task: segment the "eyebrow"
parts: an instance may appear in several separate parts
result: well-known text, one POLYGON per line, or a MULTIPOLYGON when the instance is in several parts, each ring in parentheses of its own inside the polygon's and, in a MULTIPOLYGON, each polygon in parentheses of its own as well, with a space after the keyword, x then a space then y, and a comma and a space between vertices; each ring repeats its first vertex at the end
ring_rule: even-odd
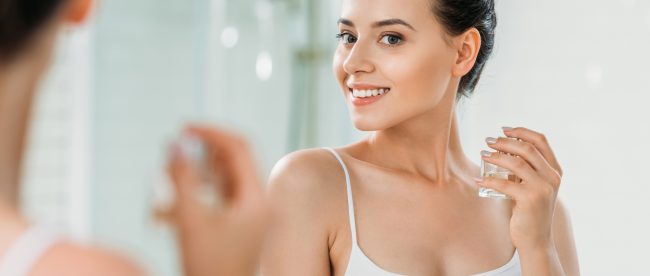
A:
MULTIPOLYGON (((405 26, 414 31, 416 30, 413 26, 401 19, 386 19, 388 20, 384 20, 376 22, 371 26, 375 28, 382 27, 396 25, 401 25, 405 26)), ((340 18, 338 21, 339 24, 348 25, 346 26, 355 27, 354 23, 350 20, 344 18, 340 18)))

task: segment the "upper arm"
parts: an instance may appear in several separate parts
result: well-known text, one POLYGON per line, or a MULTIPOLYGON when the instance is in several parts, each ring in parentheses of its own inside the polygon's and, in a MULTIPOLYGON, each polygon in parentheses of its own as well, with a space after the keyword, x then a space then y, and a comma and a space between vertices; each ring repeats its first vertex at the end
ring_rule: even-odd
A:
MULTIPOLYGON (((113 275, 136 276, 147 275, 144 270, 132 261, 124 257, 114 253, 104 252, 98 252, 95 261, 91 262, 90 268, 89 272, 95 275, 107 275, 105 276, 113 275)), ((90 275, 89 273, 84 275, 90 275)))
POLYGON ((327 176, 323 172, 328 170, 323 163, 326 157, 322 152, 313 150, 294 153, 282 159, 274 168, 270 178, 270 197, 274 208, 276 220, 271 229, 269 238, 262 257, 262 272, 264 276, 285 275, 330 275, 329 245, 328 240, 332 209, 326 182, 327 176))
POLYGON ((81 246, 69 243, 62 243, 52 248, 34 268, 33 272, 29 275, 85 275, 110 276, 114 275, 135 276, 147 275, 144 270, 135 263, 124 256, 115 252, 98 248, 81 246))
POLYGON ((556 205, 553 221, 552 232, 555 245, 561 264, 567 276, 575 276, 580 275, 578 259, 569 212, 563 203, 558 198, 556 205))

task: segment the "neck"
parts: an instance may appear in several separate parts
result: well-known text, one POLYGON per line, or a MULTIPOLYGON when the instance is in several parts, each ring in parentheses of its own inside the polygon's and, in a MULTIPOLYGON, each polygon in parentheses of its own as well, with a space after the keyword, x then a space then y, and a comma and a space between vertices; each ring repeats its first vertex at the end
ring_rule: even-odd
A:
POLYGON ((21 216, 20 212, 12 205, 8 205, 1 201, 0 202, 0 257, 2 254, 2 252, 6 252, 6 249, 14 243, 16 238, 26 231, 29 226, 29 222, 21 216))
POLYGON ((10 204, 0 201, 0 226, 1 224, 0 230, 8 226, 9 225, 22 224, 26 223, 22 217, 19 210, 14 205, 10 204))
POLYGON ((37 71, 34 63, 28 60, 20 61, 18 60, 10 64, 4 64, 0 65, 0 174, 0 201, 2 201, 7 205, 16 207, 19 203, 19 186, 23 153, 31 106, 32 99, 35 88, 37 71))
POLYGON ((390 167, 399 169, 424 178, 436 185, 451 183, 453 178, 462 177, 467 177, 468 172, 474 172, 474 165, 465 155, 461 145, 455 109, 456 104, 455 93, 447 93, 436 109, 391 128, 374 133, 369 140, 370 147, 378 149, 372 152, 382 152, 383 156, 391 157, 383 160, 390 160, 390 167))

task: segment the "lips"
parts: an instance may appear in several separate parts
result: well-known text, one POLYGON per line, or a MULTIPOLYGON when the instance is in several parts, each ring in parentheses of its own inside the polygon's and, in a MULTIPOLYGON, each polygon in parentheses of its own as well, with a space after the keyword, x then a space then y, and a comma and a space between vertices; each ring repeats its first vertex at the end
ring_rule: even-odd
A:
POLYGON ((384 95, 384 94, 389 92, 391 90, 388 88, 379 88, 377 89, 350 89, 351 93, 354 98, 366 98, 379 96, 384 95))
POLYGON ((355 106, 359 107, 368 105, 373 103, 377 101, 382 98, 391 91, 391 88, 375 84, 370 83, 354 82, 348 82, 347 85, 350 97, 349 98, 351 103, 355 106))
POLYGON ((349 90, 350 96, 350 100, 353 105, 357 107, 367 106, 372 104, 376 102, 381 99, 388 94, 391 90, 390 88, 368 87, 364 87, 363 89, 351 88, 349 90))

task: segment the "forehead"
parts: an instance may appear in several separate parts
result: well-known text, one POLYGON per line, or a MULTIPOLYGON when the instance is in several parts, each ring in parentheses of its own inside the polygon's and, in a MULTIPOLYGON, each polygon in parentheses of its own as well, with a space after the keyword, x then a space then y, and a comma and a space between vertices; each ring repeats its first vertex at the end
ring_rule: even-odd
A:
POLYGON ((431 11, 431 0, 343 0, 342 7, 341 17, 352 21, 357 25, 363 25, 387 19, 401 19, 413 25, 426 24, 430 24, 433 19, 433 15, 431 11))

